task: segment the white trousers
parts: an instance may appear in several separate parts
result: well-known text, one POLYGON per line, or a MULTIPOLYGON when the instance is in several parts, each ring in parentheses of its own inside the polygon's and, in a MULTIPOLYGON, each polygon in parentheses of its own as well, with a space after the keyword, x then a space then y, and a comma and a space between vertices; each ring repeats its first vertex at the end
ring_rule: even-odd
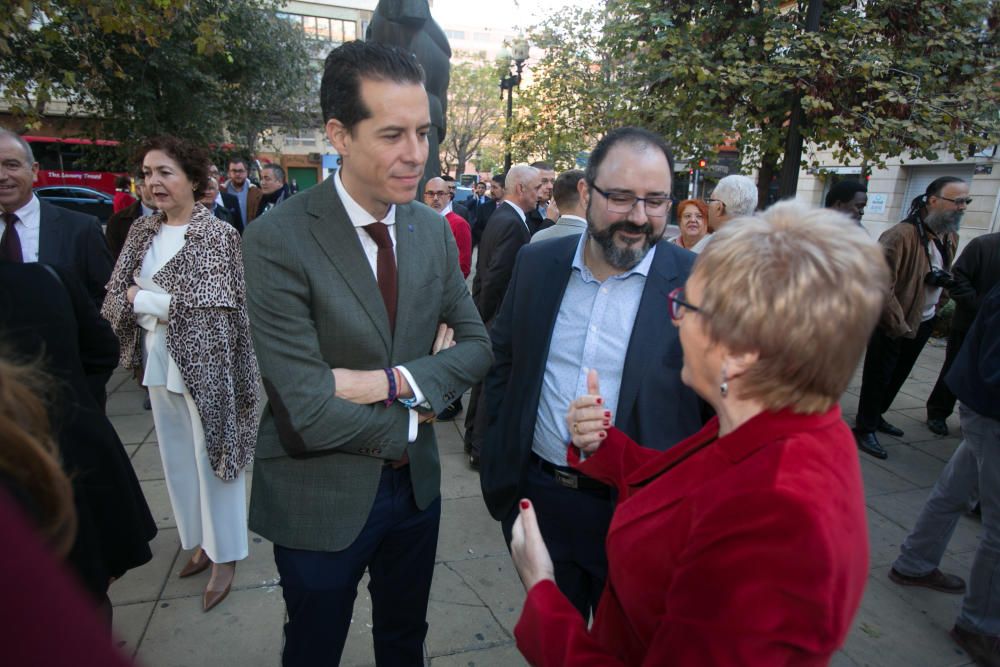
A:
POLYGON ((169 391, 163 386, 148 387, 153 416, 166 483, 182 546, 188 550, 200 545, 213 562, 220 563, 241 560, 248 556, 245 470, 233 481, 224 481, 215 475, 210 465, 201 421, 190 393, 177 394, 169 391))

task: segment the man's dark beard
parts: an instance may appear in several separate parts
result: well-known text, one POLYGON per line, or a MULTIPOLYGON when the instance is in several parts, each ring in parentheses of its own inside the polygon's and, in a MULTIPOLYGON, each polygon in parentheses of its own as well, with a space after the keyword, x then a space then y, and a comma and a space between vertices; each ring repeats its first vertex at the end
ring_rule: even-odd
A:
POLYGON ((614 223, 602 231, 597 230, 592 222, 588 204, 587 219, 588 235, 596 241, 602 249, 605 260, 614 268, 625 271, 631 269, 643 260, 650 248, 661 239, 665 231, 666 227, 657 236, 650 222, 640 225, 625 220, 614 223), (620 230, 635 233, 643 233, 646 237, 645 241, 641 247, 620 248, 614 244, 614 234, 620 230))
POLYGON ((938 237, 942 237, 949 233, 958 233, 963 212, 959 210, 952 211, 929 211, 925 217, 924 222, 931 231, 938 237))

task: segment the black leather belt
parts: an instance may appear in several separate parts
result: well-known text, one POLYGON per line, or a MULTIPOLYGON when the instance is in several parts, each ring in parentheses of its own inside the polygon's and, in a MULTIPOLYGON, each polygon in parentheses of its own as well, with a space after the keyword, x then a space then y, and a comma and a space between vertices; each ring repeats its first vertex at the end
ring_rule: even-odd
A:
POLYGON ((562 486, 586 492, 592 495, 609 498, 611 489, 608 485, 575 471, 570 468, 555 465, 532 452, 531 457, 536 466, 562 486))

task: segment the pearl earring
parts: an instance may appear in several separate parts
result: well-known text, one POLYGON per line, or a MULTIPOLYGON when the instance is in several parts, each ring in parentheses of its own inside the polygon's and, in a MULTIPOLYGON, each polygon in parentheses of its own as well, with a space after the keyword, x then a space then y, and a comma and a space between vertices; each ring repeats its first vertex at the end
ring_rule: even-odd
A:
POLYGON ((728 376, 727 372, 725 368, 722 368, 722 381, 719 386, 720 393, 723 398, 726 398, 728 395, 728 376))

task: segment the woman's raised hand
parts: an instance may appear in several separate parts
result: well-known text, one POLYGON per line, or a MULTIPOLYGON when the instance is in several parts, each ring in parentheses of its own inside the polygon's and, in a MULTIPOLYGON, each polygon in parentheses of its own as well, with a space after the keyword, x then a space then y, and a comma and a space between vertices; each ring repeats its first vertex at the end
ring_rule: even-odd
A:
POLYGON ((611 423, 611 412, 605 408, 603 398, 600 394, 598 374, 596 370, 589 369, 587 379, 587 387, 588 393, 571 402, 566 418, 566 422, 574 445, 585 453, 590 454, 596 452, 602 441, 606 438, 607 430, 611 423))

